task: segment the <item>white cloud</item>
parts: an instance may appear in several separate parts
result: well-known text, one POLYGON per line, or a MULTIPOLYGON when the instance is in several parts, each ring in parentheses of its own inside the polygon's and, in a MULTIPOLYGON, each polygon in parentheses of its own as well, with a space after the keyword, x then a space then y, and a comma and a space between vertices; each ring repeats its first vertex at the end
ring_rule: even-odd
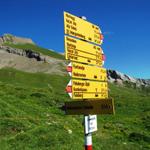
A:
POLYGON ((102 33, 104 34, 102 35, 113 35, 115 33, 111 31, 106 31, 102 33))

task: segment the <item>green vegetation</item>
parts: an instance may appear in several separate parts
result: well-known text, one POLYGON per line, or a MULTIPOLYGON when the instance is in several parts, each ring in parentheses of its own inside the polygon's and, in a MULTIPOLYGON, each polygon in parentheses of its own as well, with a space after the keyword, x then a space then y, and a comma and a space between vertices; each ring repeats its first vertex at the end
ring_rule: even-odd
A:
POLYGON ((31 50, 45 55, 60 59, 64 59, 64 56, 55 52, 56 51, 52 51, 38 46, 33 44, 18 44, 8 43, 8 42, 2 45, 8 46, 14 48, 16 48, 26 50, 31 50))
POLYGON ((5 38, 9 38, 10 42, 12 42, 13 35, 9 34, 5 34, 3 35, 5 38))
MULTIPOLYGON (((27 73, 8 68, 0 69, 0 150, 50 150, 83 150, 84 136, 82 122, 82 116, 66 116, 63 111, 58 108, 63 105, 63 102, 70 100, 64 90, 69 80, 68 77, 38 73, 37 74, 27 73)), ((120 87, 116 85, 110 84, 110 96, 115 98, 115 103, 116 115, 112 116, 113 115, 98 116, 98 131, 93 134, 93 150, 150 150, 150 96, 149 90, 143 90, 127 87, 120 87)))

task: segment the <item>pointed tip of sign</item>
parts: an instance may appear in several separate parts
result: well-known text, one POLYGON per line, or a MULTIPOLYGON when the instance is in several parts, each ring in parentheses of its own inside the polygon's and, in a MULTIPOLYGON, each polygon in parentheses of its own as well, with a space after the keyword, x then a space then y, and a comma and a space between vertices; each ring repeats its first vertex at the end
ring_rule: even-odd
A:
POLYGON ((72 93, 68 93, 71 98, 72 98, 72 93))
POLYGON ((72 86, 72 80, 70 80, 67 86, 72 86))
POLYGON ((72 65, 71 61, 68 65, 68 66, 72 66, 72 65))
POLYGON ((67 73, 71 76, 72 76, 72 73, 70 72, 67 73))

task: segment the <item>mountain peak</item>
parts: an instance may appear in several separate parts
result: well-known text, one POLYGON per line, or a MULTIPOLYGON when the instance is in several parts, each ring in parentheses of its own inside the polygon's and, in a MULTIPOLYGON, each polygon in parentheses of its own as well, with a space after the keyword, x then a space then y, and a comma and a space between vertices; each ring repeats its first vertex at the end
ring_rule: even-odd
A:
POLYGON ((9 34, 5 34, 2 36, 0 36, 0 45, 7 43, 9 43, 12 44, 10 43, 17 44, 36 44, 31 40, 33 39, 28 38, 18 37, 8 33, 9 34))

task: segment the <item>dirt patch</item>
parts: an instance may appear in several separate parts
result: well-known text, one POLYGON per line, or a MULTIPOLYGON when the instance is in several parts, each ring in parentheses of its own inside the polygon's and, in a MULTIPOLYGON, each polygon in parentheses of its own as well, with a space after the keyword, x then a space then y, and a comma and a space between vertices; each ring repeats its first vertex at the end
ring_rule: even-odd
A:
POLYGON ((10 67, 23 71, 35 73, 37 72, 41 72, 53 74, 58 74, 62 75, 65 74, 64 67, 65 69, 65 61, 57 59, 51 57, 45 56, 47 61, 46 62, 40 61, 22 56, 17 55, 8 53, 4 51, 1 50, 0 53, 0 68, 9 67, 10 67))

